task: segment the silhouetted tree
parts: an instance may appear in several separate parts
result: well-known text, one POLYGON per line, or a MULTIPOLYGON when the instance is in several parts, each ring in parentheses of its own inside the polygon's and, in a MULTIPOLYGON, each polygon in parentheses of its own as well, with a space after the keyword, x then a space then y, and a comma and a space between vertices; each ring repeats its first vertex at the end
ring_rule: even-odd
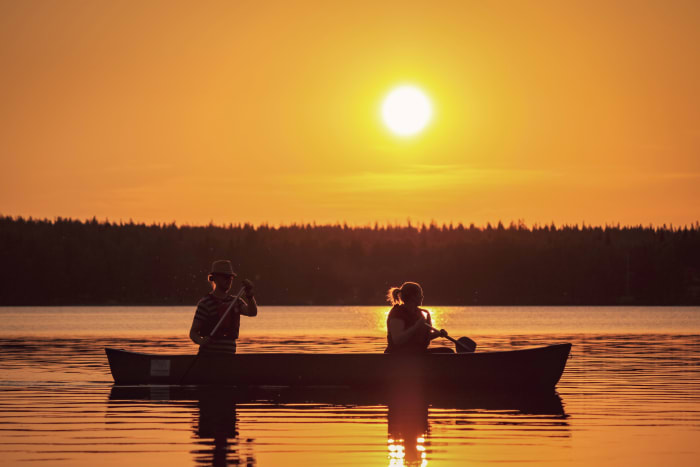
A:
POLYGON ((566 225, 527 226, 521 221, 482 228, 475 226, 426 224, 401 226, 375 224, 371 226, 351 228, 347 224, 270 226, 262 225, 194 226, 101 222, 94 218, 84 222, 70 219, 39 220, 0 216, 0 305, 99 305, 122 304, 163 305, 192 304, 209 290, 205 277, 212 259, 231 258, 240 274, 256 282, 261 305, 381 304, 387 288, 411 279, 423 283, 429 304, 460 305, 602 305, 607 304, 700 305, 700 223, 680 228, 667 227, 566 225))

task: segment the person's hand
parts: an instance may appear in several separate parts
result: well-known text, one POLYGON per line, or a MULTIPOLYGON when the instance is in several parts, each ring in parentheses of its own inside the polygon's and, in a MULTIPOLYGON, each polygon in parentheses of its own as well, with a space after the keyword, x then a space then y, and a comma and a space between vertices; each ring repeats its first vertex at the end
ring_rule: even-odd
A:
POLYGON ((448 334, 446 330, 444 329, 440 329, 439 333, 440 337, 447 338, 448 336, 448 334))
POLYGON ((246 297, 251 299, 254 295, 254 284, 249 279, 245 279, 242 281, 246 297))

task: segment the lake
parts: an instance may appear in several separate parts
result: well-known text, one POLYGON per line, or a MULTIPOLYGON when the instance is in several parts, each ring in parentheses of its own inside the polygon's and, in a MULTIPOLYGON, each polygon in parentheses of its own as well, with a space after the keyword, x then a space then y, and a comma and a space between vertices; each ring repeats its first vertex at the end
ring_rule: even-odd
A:
MULTIPOLYGON (((441 401, 415 401, 410 405, 368 398, 356 392, 318 388, 308 391, 280 388, 240 391, 190 387, 114 387, 103 347, 158 353, 196 353, 196 348, 187 337, 195 307, 4 307, 0 311, 0 464, 4 466, 83 466, 104 465, 195 466, 200 465, 317 466, 449 466, 505 464, 567 466, 698 466, 700 457, 700 307, 430 307, 436 326, 446 328, 452 336, 468 335, 479 343, 477 351, 510 350, 564 342, 573 343, 571 358, 554 395, 526 400, 506 400, 484 396, 441 401)), ((239 352, 380 352, 384 350, 386 307, 260 307, 259 317, 242 319, 239 352)), ((432 345, 450 345, 436 340, 432 345)))

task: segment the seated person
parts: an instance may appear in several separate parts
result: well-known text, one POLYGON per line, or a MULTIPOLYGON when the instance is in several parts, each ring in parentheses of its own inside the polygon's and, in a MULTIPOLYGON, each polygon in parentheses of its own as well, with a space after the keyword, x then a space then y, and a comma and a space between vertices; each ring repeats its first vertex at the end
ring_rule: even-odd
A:
POLYGON ((423 300, 423 292, 421 286, 414 282, 406 282, 400 287, 392 287, 388 292, 388 300, 393 306, 389 313, 387 320, 387 337, 388 343, 385 353, 421 354, 426 352, 453 353, 451 349, 444 347, 440 348, 428 349, 430 341, 438 337, 446 337, 447 333, 444 329, 437 331, 429 328, 426 324, 432 326, 430 314, 427 310, 419 308, 423 300))

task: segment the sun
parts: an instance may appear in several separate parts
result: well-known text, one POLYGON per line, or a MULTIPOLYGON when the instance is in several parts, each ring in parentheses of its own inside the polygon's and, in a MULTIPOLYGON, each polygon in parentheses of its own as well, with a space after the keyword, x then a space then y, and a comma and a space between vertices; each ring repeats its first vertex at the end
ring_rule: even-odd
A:
POLYGON ((414 135, 423 130, 430 121, 432 117, 432 107, 429 97, 419 88, 412 85, 403 85, 393 89, 385 98, 381 107, 381 113, 384 122, 393 133, 400 136, 409 136, 414 135))

